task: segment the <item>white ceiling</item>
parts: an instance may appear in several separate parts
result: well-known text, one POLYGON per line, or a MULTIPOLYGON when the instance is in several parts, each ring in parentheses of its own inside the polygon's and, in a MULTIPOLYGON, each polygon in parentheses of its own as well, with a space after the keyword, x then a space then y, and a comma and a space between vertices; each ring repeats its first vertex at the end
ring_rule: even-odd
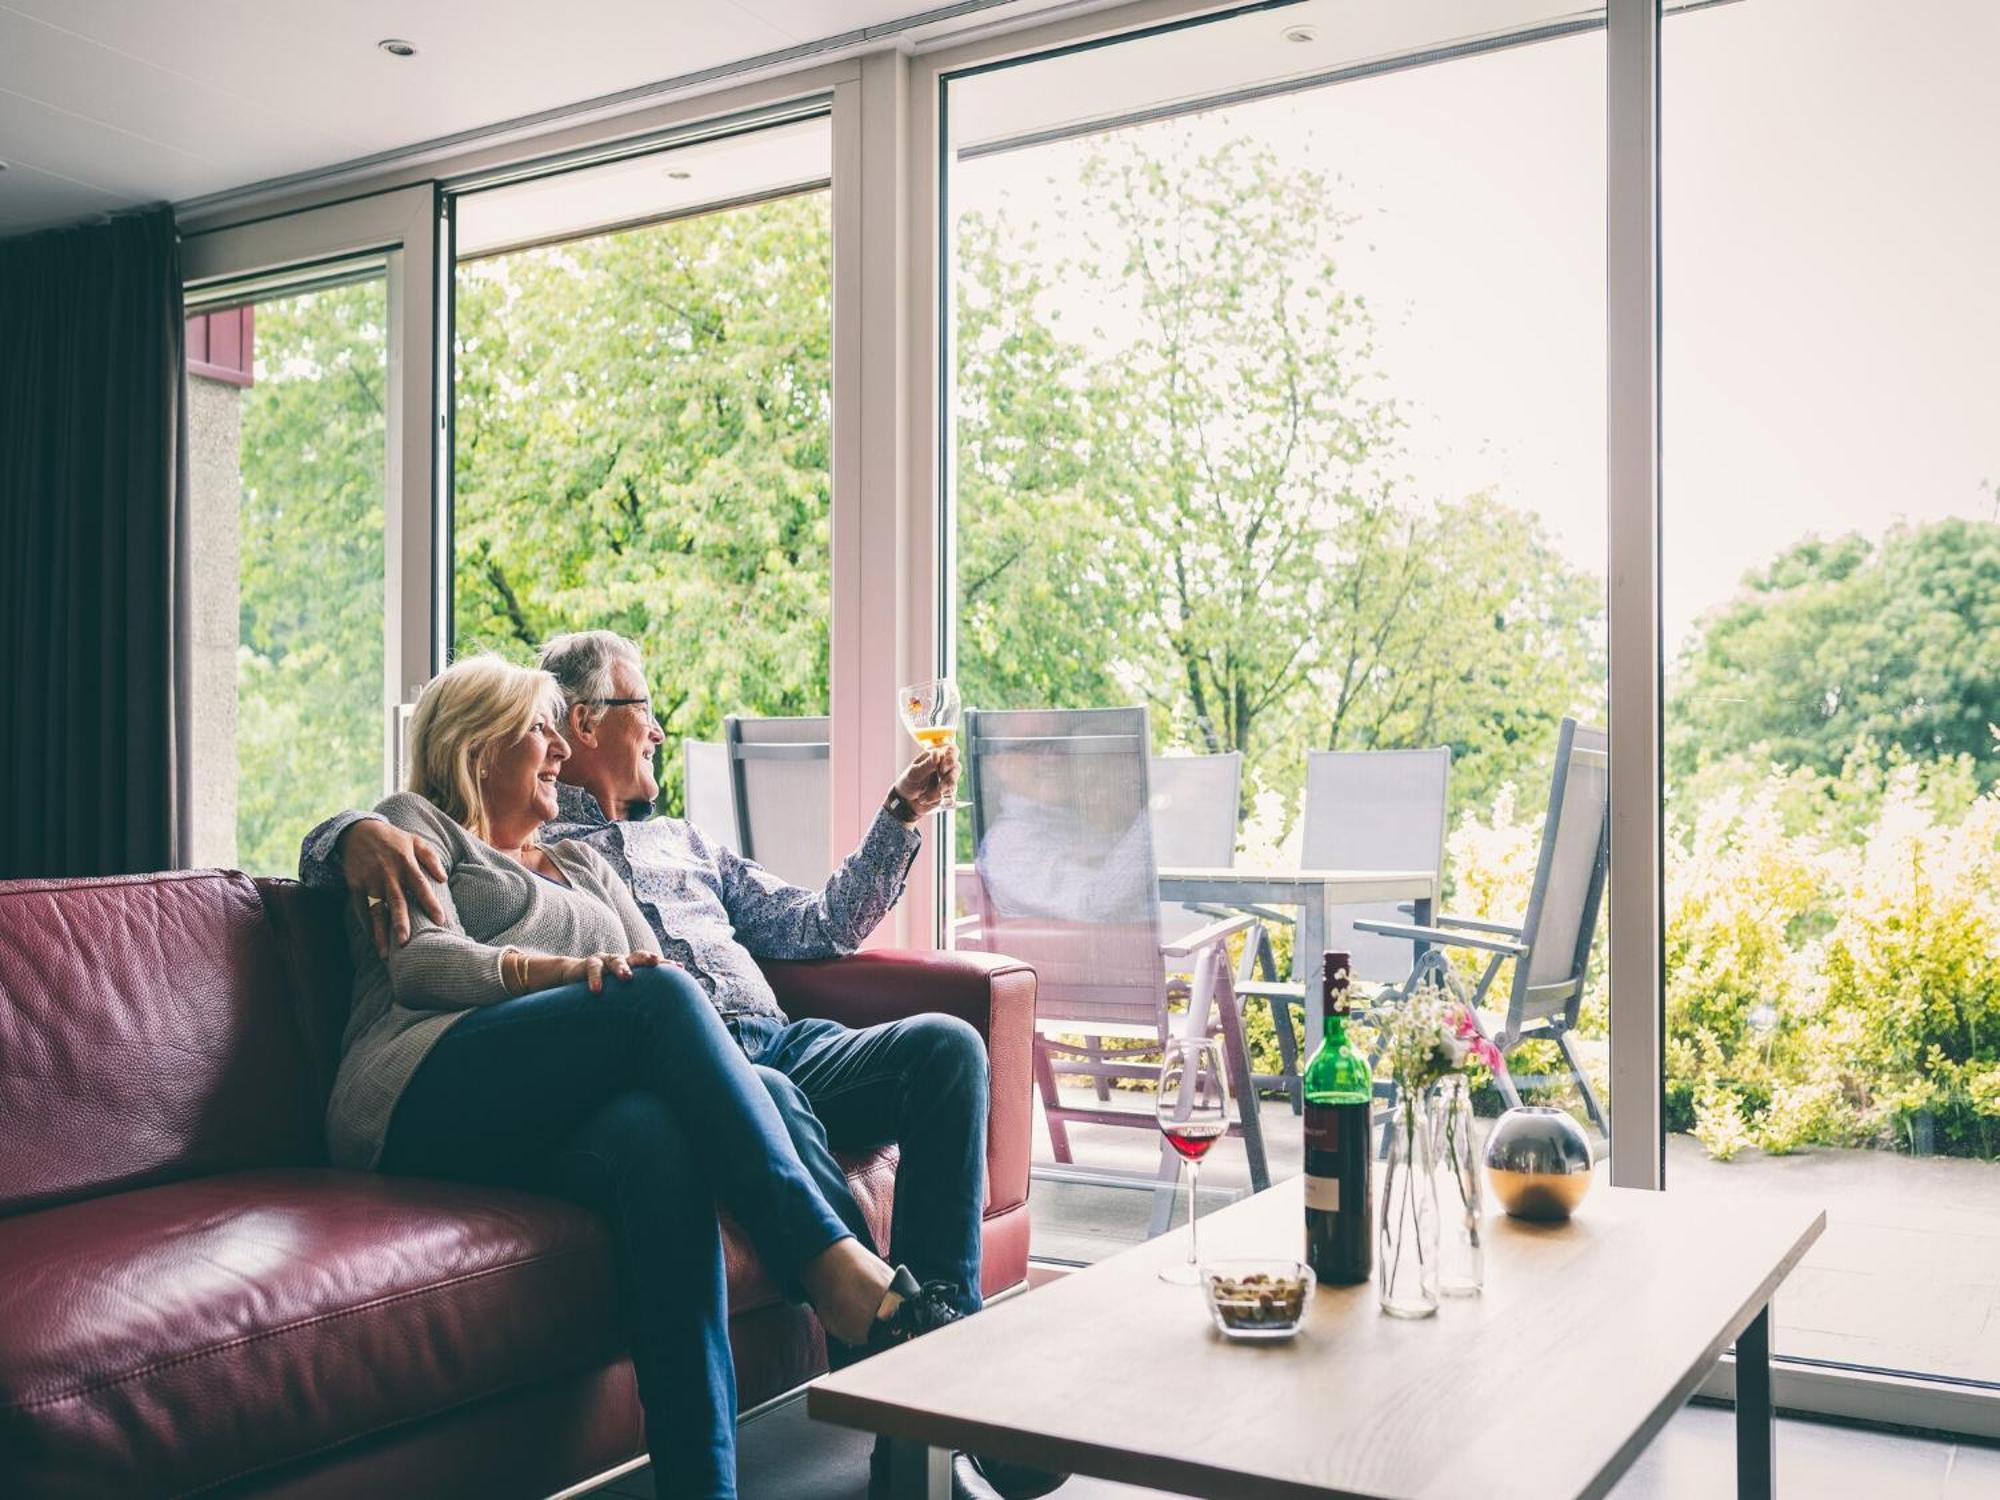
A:
POLYGON ((0 202, 0 234, 19 233, 141 203, 185 200, 362 158, 629 89, 876 28, 943 8, 936 0, 460 0, 0 0, 0 202), (415 43, 417 56, 397 60, 375 45, 391 36, 415 43))

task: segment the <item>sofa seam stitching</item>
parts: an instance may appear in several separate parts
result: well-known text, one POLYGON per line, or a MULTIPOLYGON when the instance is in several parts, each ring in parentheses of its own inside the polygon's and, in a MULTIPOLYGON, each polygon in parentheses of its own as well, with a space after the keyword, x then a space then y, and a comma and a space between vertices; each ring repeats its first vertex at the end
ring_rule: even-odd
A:
POLYGON ((92 1396, 136 1380, 294 1332, 433 1295, 480 1279, 590 1252, 592 1247, 579 1246, 486 1268, 349 1307, 321 1313, 233 1339, 67 1391, 12 1403, 0 1408, 23 1413, 92 1396))

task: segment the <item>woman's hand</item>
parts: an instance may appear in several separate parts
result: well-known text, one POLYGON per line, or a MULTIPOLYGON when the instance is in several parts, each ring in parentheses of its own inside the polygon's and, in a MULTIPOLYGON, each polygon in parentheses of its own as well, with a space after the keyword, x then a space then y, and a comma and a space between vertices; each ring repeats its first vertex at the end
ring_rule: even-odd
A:
POLYGON ((625 953, 603 952, 583 957, 532 954, 523 956, 522 967, 526 984, 525 993, 582 982, 594 993, 602 993, 607 973, 623 981, 630 980, 636 968, 661 966, 666 961, 656 953, 641 950, 625 953))

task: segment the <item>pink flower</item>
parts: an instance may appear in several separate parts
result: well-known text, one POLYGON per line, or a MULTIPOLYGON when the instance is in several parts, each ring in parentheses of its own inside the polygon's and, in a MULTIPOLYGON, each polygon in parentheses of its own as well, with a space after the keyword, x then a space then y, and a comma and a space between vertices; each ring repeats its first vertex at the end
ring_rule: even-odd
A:
POLYGON ((1465 1043, 1473 1058, 1490 1072, 1497 1074, 1503 1070, 1503 1064, 1499 1050, 1479 1029, 1476 1021, 1468 1007, 1459 1006, 1454 1021, 1455 1035, 1465 1043))

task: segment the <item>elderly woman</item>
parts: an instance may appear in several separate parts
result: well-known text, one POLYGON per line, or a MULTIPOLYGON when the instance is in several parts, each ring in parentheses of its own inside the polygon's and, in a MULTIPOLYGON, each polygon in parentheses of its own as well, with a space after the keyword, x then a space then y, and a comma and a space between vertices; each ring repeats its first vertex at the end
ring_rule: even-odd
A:
POLYGON ((556 730, 563 699, 550 676, 481 656, 452 665, 426 688, 411 719, 409 791, 384 799, 377 812, 437 850, 448 876, 439 897, 445 920, 417 919, 410 942, 381 956, 362 913, 349 918, 356 994, 327 1118, 331 1152, 342 1165, 542 1189, 597 1207, 609 1217, 657 1485, 662 1497, 734 1497, 736 1391, 726 1327, 726 1286, 717 1205, 726 1205, 782 1283, 802 1290, 834 1337, 861 1346, 919 1310, 914 1280, 861 1245, 816 1188, 765 1088, 698 987, 657 955, 652 932, 620 876, 591 848, 575 841, 539 846, 535 832, 556 813, 556 775, 569 750, 556 730))

